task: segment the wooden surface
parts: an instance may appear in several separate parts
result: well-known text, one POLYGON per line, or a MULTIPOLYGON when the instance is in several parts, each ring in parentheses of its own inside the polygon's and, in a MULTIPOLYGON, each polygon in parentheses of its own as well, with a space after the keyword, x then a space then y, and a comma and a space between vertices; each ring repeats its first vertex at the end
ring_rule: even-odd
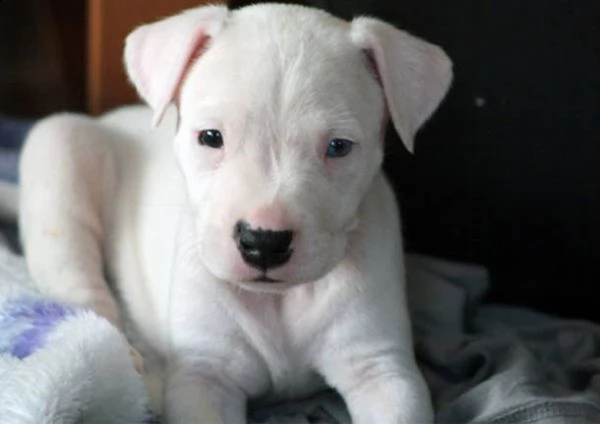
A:
POLYGON ((143 23, 147 23, 168 16, 184 9, 215 1, 203 0, 88 0, 88 25, 87 108, 89 113, 97 114, 120 105, 138 102, 139 98, 127 78, 123 66, 123 49, 125 36, 135 27, 143 23))

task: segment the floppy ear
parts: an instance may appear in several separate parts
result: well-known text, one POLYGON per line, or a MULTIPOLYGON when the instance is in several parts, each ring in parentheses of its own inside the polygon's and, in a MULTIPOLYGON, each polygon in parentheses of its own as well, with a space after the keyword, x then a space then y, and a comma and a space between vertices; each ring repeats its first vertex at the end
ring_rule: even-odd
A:
POLYGON ((153 124, 158 126, 168 105, 174 100, 181 82, 190 65, 198 54, 205 48, 210 39, 218 33, 222 27, 228 13, 227 7, 218 5, 196 8, 154 23, 144 25, 139 27, 129 34, 126 40, 124 58, 126 69, 130 79, 135 86, 139 94, 154 110, 153 124))
POLYGON ((351 40, 363 50, 374 63, 377 76, 382 85, 388 108, 395 128, 408 150, 412 152, 415 134, 435 110, 445 95, 450 85, 452 77, 452 63, 441 48, 426 42, 377 19, 364 17, 358 17, 351 22, 351 40))

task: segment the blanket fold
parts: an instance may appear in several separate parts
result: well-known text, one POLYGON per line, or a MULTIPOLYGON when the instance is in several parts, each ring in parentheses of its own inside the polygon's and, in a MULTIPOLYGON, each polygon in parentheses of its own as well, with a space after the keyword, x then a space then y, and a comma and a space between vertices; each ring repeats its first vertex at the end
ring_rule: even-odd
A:
POLYGON ((525 308, 482 304, 482 298, 489 286, 487 273, 481 267, 454 263, 432 258, 408 255, 407 260, 409 299, 415 332, 415 342, 419 362, 429 384, 436 407, 437 421, 441 423, 541 423, 556 424, 579 423, 600 423, 600 327, 592 323, 560 319, 525 308))

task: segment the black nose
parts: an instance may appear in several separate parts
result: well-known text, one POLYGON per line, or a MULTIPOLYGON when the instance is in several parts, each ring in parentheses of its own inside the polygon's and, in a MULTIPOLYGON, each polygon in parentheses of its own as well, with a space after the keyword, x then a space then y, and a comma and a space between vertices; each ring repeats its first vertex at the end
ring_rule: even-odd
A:
POLYGON ((283 265, 290 259, 292 252, 290 246, 293 235, 292 231, 275 231, 258 228, 253 230, 246 221, 240 221, 235 225, 234 236, 239 250, 245 262, 252 267, 257 268, 263 271, 283 265))

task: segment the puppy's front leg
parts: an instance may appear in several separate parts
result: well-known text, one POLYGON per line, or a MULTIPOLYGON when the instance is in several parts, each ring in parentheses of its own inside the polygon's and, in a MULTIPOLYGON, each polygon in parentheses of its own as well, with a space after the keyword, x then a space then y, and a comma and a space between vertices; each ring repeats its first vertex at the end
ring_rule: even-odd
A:
POLYGON ((359 300, 343 306, 343 312, 337 313, 332 325, 328 328, 319 348, 317 368, 329 385, 333 387, 344 397, 354 424, 429 424, 433 422, 433 411, 428 388, 417 366, 413 351, 412 340, 407 314, 402 311, 402 302, 396 296, 389 296, 399 302, 389 302, 383 299, 377 302, 359 300))
POLYGON ((228 386, 214 375, 215 370, 201 367, 188 362, 174 360, 169 366, 167 377, 166 398, 166 407, 167 423, 180 424, 242 424, 246 422, 246 398, 243 392, 228 386))
POLYGON ((367 360, 349 367, 347 372, 352 381, 345 394, 345 398, 355 424, 381 423, 398 424, 426 424, 433 423, 433 415, 430 405, 429 393, 420 375, 407 370, 400 371, 398 365, 390 367, 393 358, 380 358, 376 360, 367 360), (390 369, 386 371, 386 368, 396 368, 396 370, 390 369), (364 374, 370 374, 366 378, 364 374))
POLYGON ((351 415, 353 424, 428 424, 433 423, 433 414, 430 402, 429 392, 421 375, 416 369, 416 365, 403 364, 399 357, 403 353, 390 351, 391 352, 364 352, 354 355, 349 355, 343 358, 331 358, 329 369, 323 371, 326 380, 339 391, 344 398, 351 415))
POLYGON ((251 369, 240 356, 243 349, 237 336, 239 329, 229 315, 230 306, 226 303, 230 297, 227 284, 216 280, 193 259, 196 253, 195 239, 188 235, 193 234, 194 222, 190 215, 183 213, 179 218, 178 239, 172 270, 172 279, 169 284, 170 290, 169 319, 168 348, 165 353, 167 364, 164 397, 164 410, 167 424, 242 424, 246 422, 246 395, 237 382, 237 369, 251 369))

